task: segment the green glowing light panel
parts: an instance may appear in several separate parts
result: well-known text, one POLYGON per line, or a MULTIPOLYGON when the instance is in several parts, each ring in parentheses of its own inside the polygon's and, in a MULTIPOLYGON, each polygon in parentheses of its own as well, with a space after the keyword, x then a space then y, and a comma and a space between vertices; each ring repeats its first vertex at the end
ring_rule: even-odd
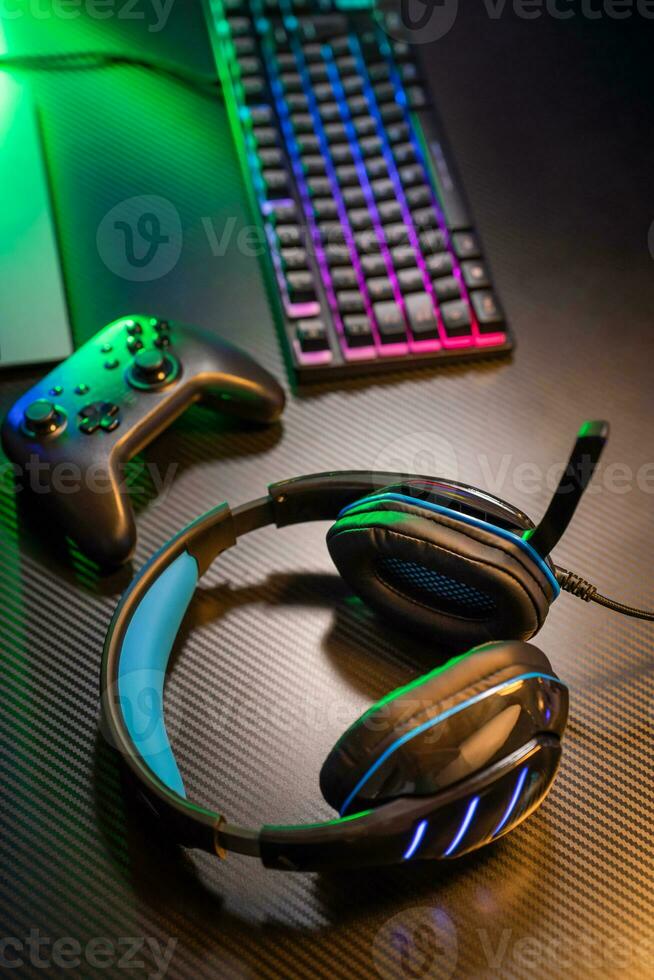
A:
MULTIPOLYGON (((0 74, 0 368, 20 364, 60 360, 69 356, 73 349, 44 158, 35 107, 27 85, 6 73, 0 74)), ((6 51, 3 29, 0 22, 0 55, 6 51)))

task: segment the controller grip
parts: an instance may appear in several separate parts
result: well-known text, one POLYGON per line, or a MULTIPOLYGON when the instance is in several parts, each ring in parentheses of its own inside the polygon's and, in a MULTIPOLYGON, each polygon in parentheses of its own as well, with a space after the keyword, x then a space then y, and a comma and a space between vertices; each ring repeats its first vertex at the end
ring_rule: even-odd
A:
MULTIPOLYGON (((201 375, 198 379, 201 401, 224 412, 255 423, 270 424, 279 420, 283 414, 286 402, 286 394, 276 378, 247 353, 221 340, 216 352, 215 364, 208 378, 201 375)), ((208 342, 210 336, 203 332, 208 342)))
POLYGON ((111 463, 106 470, 94 469, 92 482, 88 481, 80 493, 59 496, 56 503, 58 523, 62 529, 75 543, 84 554, 103 568, 117 567, 131 559, 137 540, 137 529, 128 490, 121 483, 121 474, 116 463, 111 463))

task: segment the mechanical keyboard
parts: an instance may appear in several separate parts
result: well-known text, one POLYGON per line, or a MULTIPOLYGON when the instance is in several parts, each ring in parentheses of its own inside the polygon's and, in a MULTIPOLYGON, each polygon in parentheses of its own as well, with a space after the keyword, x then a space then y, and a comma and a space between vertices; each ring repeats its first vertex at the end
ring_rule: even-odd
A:
POLYGON ((482 355, 510 350, 512 342, 433 107, 415 53, 402 34, 396 6, 322 0, 207 0, 216 61, 265 251, 286 357, 299 383, 369 372, 419 366, 445 358, 482 355))

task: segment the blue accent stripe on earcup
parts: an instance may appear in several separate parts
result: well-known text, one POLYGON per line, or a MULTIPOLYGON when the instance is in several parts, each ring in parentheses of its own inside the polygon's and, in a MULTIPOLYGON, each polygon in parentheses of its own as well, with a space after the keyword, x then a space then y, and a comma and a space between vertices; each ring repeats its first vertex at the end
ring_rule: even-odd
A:
POLYGON ((163 693, 167 665, 174 642, 197 585, 199 572, 196 559, 185 551, 157 579, 141 601, 130 621, 122 646, 118 668, 118 692, 124 723, 139 754, 150 769, 166 786, 181 796, 186 797, 184 785, 169 742, 163 711, 163 693))
POLYGON ((404 734, 393 742, 372 765, 367 771, 347 797, 340 810, 340 817, 344 816, 352 802, 358 795, 369 779, 397 749, 407 742, 454 715, 476 703, 518 682, 538 678, 555 682, 567 688, 566 684, 557 677, 546 673, 535 671, 513 677, 466 700, 443 712, 404 734))
POLYGON ((534 561, 549 581, 553 590, 553 602, 559 595, 561 590, 558 582, 551 569, 540 555, 535 551, 531 545, 517 534, 480 519, 431 502, 421 500, 406 495, 395 493, 387 493, 365 498, 345 507, 339 515, 339 519, 346 516, 354 516, 358 508, 362 508, 366 505, 387 502, 395 502, 404 503, 446 516, 463 523, 493 533, 517 546, 534 561))

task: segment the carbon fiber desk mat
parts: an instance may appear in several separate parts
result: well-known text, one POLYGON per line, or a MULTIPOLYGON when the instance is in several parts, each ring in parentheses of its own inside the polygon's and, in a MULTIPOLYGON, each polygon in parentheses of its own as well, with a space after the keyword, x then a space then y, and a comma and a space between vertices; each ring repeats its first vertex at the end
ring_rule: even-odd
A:
MULTIPOLYGON (((556 558, 619 598, 652 605, 652 265, 646 235, 654 213, 651 132, 650 26, 641 22, 490 19, 482 7, 460 14, 433 61, 433 80, 519 345, 513 362, 449 368, 291 398, 283 426, 249 431, 197 407, 138 458, 134 472, 140 539, 133 568, 105 579, 79 557, 62 554, 24 514, 5 475, 0 496, 1 778, 2 956, 22 960, 20 975, 102 976, 237 977, 648 977, 654 975, 652 882, 654 631, 562 596, 537 640, 571 688, 572 713, 560 775, 546 806, 508 839, 465 861, 306 877, 266 872, 253 861, 183 854, 165 845, 124 795, 117 763, 98 730, 98 670, 104 631, 129 575, 177 528, 222 498, 238 503, 260 494, 270 480, 335 467, 432 470, 489 487, 538 517, 547 501, 546 470, 563 462, 579 419, 606 415, 614 431, 594 492, 586 498, 556 558), (166 492, 156 495, 146 465, 173 478, 166 492)), ((341 731, 375 698, 443 659, 437 640, 422 650, 351 601, 327 558, 322 525, 252 536, 210 572, 197 597, 166 694, 170 729, 191 796, 247 824, 311 821, 332 815, 317 790, 319 766, 341 731)), ((128 309, 147 309, 211 326, 252 350, 281 377, 285 375, 256 264, 233 249, 219 259, 207 248, 204 219, 246 221, 236 162, 229 156, 225 116, 216 102, 132 68, 39 80, 38 91, 50 154, 75 324, 81 337, 128 309), (180 214, 184 234, 179 263, 156 281, 126 281, 99 259, 96 237, 103 215, 126 199, 143 193, 167 198, 180 214)), ((166 31, 149 35, 144 23, 94 22, 90 39, 65 28, 78 44, 129 42, 210 70, 199 10, 176 5, 166 31)), ((0 380, 2 412, 32 379, 25 374, 0 380)))

